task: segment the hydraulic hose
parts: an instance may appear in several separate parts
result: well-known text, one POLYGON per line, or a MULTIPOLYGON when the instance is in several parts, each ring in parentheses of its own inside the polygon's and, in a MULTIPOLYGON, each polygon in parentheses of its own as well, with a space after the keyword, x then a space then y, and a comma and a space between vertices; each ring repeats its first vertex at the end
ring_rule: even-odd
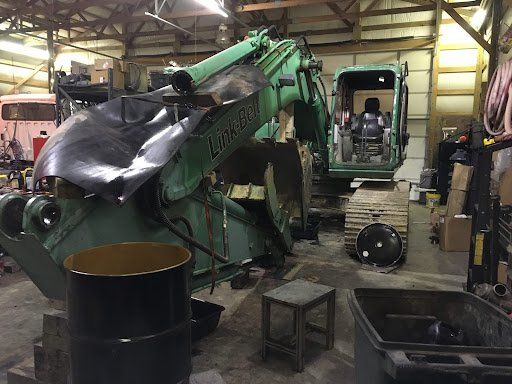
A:
POLYGON ((326 88, 321 76, 319 76, 318 79, 321 85, 323 90, 323 94, 324 98, 323 103, 324 112, 326 117, 326 125, 329 125, 330 123, 330 114, 328 108, 328 104, 326 88))
POLYGON ((221 202, 222 200, 223 220, 223 249, 224 257, 228 259, 229 259, 229 245, 228 232, 227 223, 228 225, 227 216, 227 209, 224 194, 220 191, 217 190, 212 192, 215 193, 220 194, 221 202))
POLYGON ((497 136, 503 134, 512 135, 512 61, 509 60, 498 67, 494 73, 490 82, 486 96, 484 107, 484 125, 487 131, 490 135, 497 136))
POLYGON ((171 232, 180 238, 191 246, 196 248, 209 255, 213 255, 215 259, 222 263, 228 263, 229 259, 211 250, 206 246, 193 237, 193 231, 190 222, 185 218, 181 216, 170 218, 164 212, 161 202, 160 188, 156 186, 156 213, 160 222, 168 228, 170 232, 171 232), (183 222, 186 226, 189 233, 188 235, 182 231, 175 223, 179 221, 183 222))

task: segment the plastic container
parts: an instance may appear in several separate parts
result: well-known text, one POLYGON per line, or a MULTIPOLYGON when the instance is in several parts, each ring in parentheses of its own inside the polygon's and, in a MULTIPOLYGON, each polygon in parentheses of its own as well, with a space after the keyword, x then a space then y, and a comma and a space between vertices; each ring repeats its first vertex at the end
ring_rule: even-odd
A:
POLYGON ((437 170, 435 169, 425 169, 421 172, 420 176, 420 180, 419 187, 427 189, 434 188, 436 187, 437 175, 437 170))
POLYGON ((493 384, 512 383, 512 320, 505 314, 487 302, 469 293, 463 292, 454 292, 390 289, 356 289, 348 294, 348 301, 355 320, 355 346, 356 384, 405 383, 424 384, 429 383, 470 383, 493 384), (428 344, 428 328, 437 321, 441 321, 456 329, 462 329, 466 338, 461 345, 428 344))
POLYGON ((441 195, 437 193, 426 192, 426 206, 429 208, 435 208, 440 206, 441 195))
POLYGON ((419 201, 420 196, 420 192, 417 188, 419 187, 416 185, 412 185, 410 191, 409 200, 412 201, 419 201))
POLYGON ((225 310, 225 307, 198 299, 192 297, 191 302, 192 317, 191 326, 192 341, 197 341, 205 337, 211 333, 217 328, 220 318, 221 313, 225 310))

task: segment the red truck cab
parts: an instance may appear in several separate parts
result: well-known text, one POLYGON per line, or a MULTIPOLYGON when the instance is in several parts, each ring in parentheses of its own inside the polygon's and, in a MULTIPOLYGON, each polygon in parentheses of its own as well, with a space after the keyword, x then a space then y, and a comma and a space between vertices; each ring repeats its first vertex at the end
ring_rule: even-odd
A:
MULTIPOLYGON (((0 133, 3 141, 1 150, 3 156, 9 156, 14 159, 34 161, 34 152, 40 150, 40 148, 34 148, 34 143, 34 139, 43 136, 50 136, 56 131, 56 98, 54 94, 18 94, 10 95, 0 96, 0 133)), ((35 145, 37 147, 43 146, 40 143, 35 145)))

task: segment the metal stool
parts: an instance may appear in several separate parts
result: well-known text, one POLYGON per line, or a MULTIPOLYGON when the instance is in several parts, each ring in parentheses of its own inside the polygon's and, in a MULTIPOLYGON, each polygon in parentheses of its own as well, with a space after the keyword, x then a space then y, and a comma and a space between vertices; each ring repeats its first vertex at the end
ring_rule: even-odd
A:
POLYGON ((304 357, 306 328, 326 335, 326 349, 332 349, 334 345, 335 303, 335 288, 298 279, 267 292, 262 295, 262 358, 266 361, 267 348, 272 348, 276 350, 284 352, 295 357, 297 371, 302 372, 304 368, 304 357), (271 303, 277 303, 293 309, 294 313, 294 324, 295 346, 283 344, 270 337, 270 309, 271 303), (306 315, 308 311, 324 303, 327 302, 327 319, 325 328, 318 325, 306 322, 306 315))

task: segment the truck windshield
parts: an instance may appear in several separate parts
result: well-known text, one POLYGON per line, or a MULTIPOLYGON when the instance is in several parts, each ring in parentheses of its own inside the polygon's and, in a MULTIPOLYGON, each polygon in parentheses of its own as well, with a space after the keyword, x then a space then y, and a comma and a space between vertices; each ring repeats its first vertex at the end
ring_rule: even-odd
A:
POLYGON ((32 121, 54 121, 56 117, 55 114, 55 106, 52 104, 46 104, 33 102, 33 103, 4 104, 2 107, 2 119, 5 120, 32 121))

